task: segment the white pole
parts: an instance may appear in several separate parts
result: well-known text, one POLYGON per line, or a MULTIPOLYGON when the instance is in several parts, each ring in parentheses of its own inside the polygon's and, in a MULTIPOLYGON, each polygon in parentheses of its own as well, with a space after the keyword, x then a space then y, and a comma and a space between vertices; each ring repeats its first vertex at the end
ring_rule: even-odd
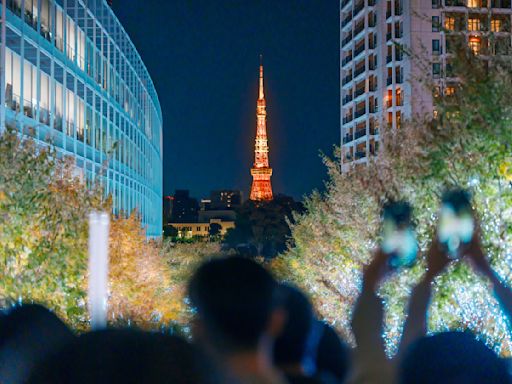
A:
POLYGON ((94 330, 105 328, 107 323, 107 306, 108 284, 108 259, 109 227, 109 215, 104 212, 92 212, 89 216, 89 275, 88 298, 89 310, 91 322, 91 328, 94 330))

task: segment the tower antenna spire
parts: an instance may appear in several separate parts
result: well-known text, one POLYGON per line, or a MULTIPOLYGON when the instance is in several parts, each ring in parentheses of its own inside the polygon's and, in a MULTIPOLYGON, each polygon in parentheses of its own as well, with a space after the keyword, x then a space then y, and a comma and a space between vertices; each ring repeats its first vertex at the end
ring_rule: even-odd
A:
POLYGON ((253 182, 251 188, 250 199, 254 201, 268 201, 273 199, 272 187, 271 184, 272 168, 270 168, 268 155, 269 151, 266 124, 266 102, 264 94, 263 77, 263 68, 262 55, 260 55, 259 91, 259 97, 257 101, 257 123, 255 145, 255 159, 251 174, 253 178, 253 182))
POLYGON ((260 65, 259 84, 259 100, 263 100, 264 98, 264 80, 263 61, 263 56, 264 55, 260 54, 260 65))

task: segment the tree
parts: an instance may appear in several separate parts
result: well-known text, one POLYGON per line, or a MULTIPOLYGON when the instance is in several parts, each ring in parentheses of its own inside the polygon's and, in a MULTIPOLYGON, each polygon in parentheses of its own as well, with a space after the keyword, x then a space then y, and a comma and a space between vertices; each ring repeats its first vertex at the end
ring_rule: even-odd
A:
POLYGON ((214 239, 219 237, 221 233, 222 227, 220 224, 216 223, 211 223, 209 227, 209 234, 210 238, 214 238, 214 239))
POLYGON ((282 195, 278 195, 271 201, 266 202, 246 201, 237 212, 237 218, 235 222, 235 228, 228 231, 224 241, 228 245, 233 248, 244 248, 254 256, 261 256, 268 259, 274 257, 280 252, 285 250, 291 233, 289 223, 294 221, 294 212, 301 212, 303 208, 301 204, 296 202, 290 197, 282 195))
MULTIPOLYGON (((293 280, 312 293, 319 312, 338 326, 347 339, 351 339, 350 321, 352 308, 360 289, 362 268, 368 261, 371 249, 377 245, 382 203, 390 199, 406 199, 415 207, 415 219, 421 247, 424 251, 433 234, 440 195, 446 187, 457 185, 471 189, 482 224, 485 246, 498 273, 509 283, 512 278, 512 189, 510 185, 510 167, 512 135, 512 67, 509 61, 494 58, 491 66, 465 49, 459 48, 453 61, 453 69, 460 80, 453 95, 439 96, 436 101, 437 118, 418 116, 404 124, 399 131, 381 127, 381 144, 378 159, 370 159, 367 167, 356 167, 345 173, 341 173, 338 161, 325 158, 330 177, 325 194, 313 193, 306 201, 307 214, 299 218, 291 231, 295 246, 272 262, 272 268, 284 279, 293 280)), ((436 292, 429 314, 429 326, 432 331, 450 329, 470 329, 479 334, 501 354, 511 354, 511 338, 498 304, 483 281, 472 273, 464 262, 456 263, 436 281, 436 292)), ((385 335, 389 352, 393 352, 399 337, 410 288, 424 274, 425 262, 421 259, 414 268, 400 271, 380 290, 387 310, 385 335)), ((432 87, 432 81, 423 78, 425 86, 432 87)))

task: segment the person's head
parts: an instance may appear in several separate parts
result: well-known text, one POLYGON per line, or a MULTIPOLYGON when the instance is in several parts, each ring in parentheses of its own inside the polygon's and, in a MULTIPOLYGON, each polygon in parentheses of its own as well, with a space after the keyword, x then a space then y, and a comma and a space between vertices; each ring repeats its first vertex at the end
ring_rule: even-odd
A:
POLYGON ((190 280, 188 290, 190 301, 196 312, 195 324, 193 328, 195 338, 199 341, 214 349, 217 353, 232 353, 242 351, 256 351, 265 337, 274 338, 278 332, 282 322, 277 303, 277 283, 270 274, 261 266, 252 260, 239 257, 228 257, 210 260, 199 267, 190 280))
POLYGON ((277 366, 283 367, 295 365, 303 365, 309 354, 314 356, 313 336, 312 332, 315 319, 312 306, 308 298, 298 289, 289 285, 282 284, 280 287, 283 304, 283 308, 286 313, 286 318, 282 332, 276 340, 274 347, 274 361, 277 366))
POLYGON ((418 384, 447 384, 510 383, 511 381, 505 362, 500 358, 482 342, 478 340, 471 333, 455 332, 446 332, 422 338, 413 343, 407 351, 400 368, 400 384, 407 384, 411 383, 418 384))
POLYGON ((93 383, 102 384, 141 383, 198 384, 222 382, 217 375, 217 371, 202 356, 196 348, 188 343, 183 338, 157 333, 149 333, 133 330, 106 330, 84 334, 60 351, 58 355, 46 361, 37 367, 29 381, 29 384, 80 384, 93 383))
POLYGON ((45 357, 55 352, 75 337, 69 329, 57 316, 41 305, 32 304, 16 307, 0 318, 0 383, 20 383, 25 381, 32 368, 45 357))
POLYGON ((350 349, 343 341, 333 327, 325 323, 322 323, 322 334, 319 341, 316 359, 316 368, 318 372, 328 374, 336 378, 339 382, 343 382, 347 376, 350 368, 350 349))

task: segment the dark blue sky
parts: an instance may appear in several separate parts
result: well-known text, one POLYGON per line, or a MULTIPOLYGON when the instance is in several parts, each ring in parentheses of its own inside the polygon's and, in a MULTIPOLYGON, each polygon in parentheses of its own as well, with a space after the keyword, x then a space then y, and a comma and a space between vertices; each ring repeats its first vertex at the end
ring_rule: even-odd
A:
POLYGON ((319 150, 332 155, 333 145, 339 143, 339 40, 338 17, 339 0, 114 0, 114 10, 138 49, 152 77, 158 92, 164 118, 164 194, 170 194, 176 189, 190 189, 193 195, 203 198, 213 189, 242 189, 246 197, 251 181, 250 170, 253 160, 253 142, 255 134, 259 53, 264 55, 270 159, 274 172, 272 180, 274 193, 284 193, 299 198, 322 186, 327 174, 319 156, 319 150))

